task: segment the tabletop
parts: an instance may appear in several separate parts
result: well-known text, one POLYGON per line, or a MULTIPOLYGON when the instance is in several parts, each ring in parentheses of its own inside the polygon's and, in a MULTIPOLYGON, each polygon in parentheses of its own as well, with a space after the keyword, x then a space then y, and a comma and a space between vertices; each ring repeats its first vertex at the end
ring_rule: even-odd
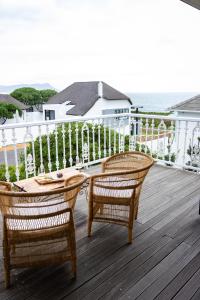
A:
POLYGON ((14 186, 18 188, 20 191, 24 191, 32 193, 33 192, 38 192, 49 191, 54 189, 61 188, 64 186, 64 180, 67 179, 72 176, 77 175, 81 173, 88 177, 89 179, 89 175, 83 172, 80 172, 80 170, 76 170, 73 168, 66 168, 64 169, 46 174, 47 175, 54 176, 54 178, 57 173, 61 173, 63 174, 62 181, 58 182, 51 181, 53 182, 46 184, 40 184, 35 180, 39 177, 37 176, 33 177, 14 182, 14 186))

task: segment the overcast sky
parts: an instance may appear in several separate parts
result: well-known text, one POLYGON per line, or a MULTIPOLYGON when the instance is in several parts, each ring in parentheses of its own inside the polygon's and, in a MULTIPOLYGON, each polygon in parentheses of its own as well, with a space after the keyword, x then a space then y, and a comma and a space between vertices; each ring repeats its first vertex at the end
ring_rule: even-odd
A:
POLYGON ((200 91, 200 11, 178 0, 0 0, 0 84, 37 83, 48 82, 56 88, 61 89, 76 81, 83 81, 102 80, 124 92, 156 92, 179 91, 200 91))

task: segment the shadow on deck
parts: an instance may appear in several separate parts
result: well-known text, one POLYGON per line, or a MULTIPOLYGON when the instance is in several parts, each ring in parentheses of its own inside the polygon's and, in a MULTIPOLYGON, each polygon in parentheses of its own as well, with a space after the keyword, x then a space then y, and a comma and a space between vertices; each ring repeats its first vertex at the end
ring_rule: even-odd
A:
MULTIPOLYGON (((100 298, 105 299, 170 299, 200 299, 200 217, 198 213, 198 204, 200 197, 200 176, 192 173, 160 166, 154 166, 149 173, 145 181, 141 195, 138 219, 134 227, 134 240, 132 245, 127 245, 127 229, 120 226, 97 223, 93 225, 93 233, 91 238, 87 237, 86 229, 87 217, 87 204, 84 195, 79 197, 75 211, 77 246, 78 268, 78 277, 73 282, 70 278, 70 267, 68 263, 60 266, 34 270, 15 270, 11 273, 12 287, 8 290, 4 290, 2 267, 1 263, 0 292, 0 299, 5 300, 33 300, 88 299, 95 300, 100 298)), ((89 172, 96 173, 100 167, 92 167, 89 172)))

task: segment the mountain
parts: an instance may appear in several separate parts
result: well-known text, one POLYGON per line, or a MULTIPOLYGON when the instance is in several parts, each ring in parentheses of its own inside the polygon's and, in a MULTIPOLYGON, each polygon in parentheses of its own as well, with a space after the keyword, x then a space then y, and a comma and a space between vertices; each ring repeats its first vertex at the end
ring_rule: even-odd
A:
POLYGON ((39 90, 46 89, 56 89, 48 83, 35 83, 33 84, 24 84, 8 85, 0 85, 0 93, 10 94, 13 91, 18 88, 27 87, 31 87, 39 90))

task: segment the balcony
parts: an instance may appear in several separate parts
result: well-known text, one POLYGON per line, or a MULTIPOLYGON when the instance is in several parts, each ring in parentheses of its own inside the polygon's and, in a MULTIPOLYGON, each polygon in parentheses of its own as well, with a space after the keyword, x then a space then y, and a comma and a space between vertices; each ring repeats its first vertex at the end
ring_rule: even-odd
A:
POLYGON ((200 127, 198 118, 184 118, 171 116, 167 116, 139 114, 126 114, 108 115, 90 118, 83 117, 60 120, 4 125, 0 126, 0 159, 1 169, 0 180, 15 181, 37 175, 38 171, 49 172, 67 167, 71 167, 81 163, 84 167, 98 163, 104 158, 116 153, 131 150, 137 150, 142 151, 151 155, 160 163, 188 170, 199 172, 200 168, 200 127))
MULTIPOLYGON (((199 250, 200 246, 199 232, 200 228, 200 217, 198 213, 198 205, 200 190, 200 177, 196 173, 179 170, 174 168, 155 165, 151 170, 145 181, 141 197, 139 215, 134 227, 134 240, 132 245, 127 244, 127 229, 120 226, 96 223, 94 224, 92 237, 88 239, 86 230, 87 216, 87 204, 84 195, 80 195, 75 210, 78 268, 78 275, 75 281, 70 280, 70 267, 68 263, 59 266, 40 269, 17 270, 12 272, 12 287, 8 290, 4 289, 2 265, 1 266, 0 299, 53 299, 97 299, 101 298, 106 299, 173 299, 200 299, 200 284, 199 280, 200 260, 199 250)), ((99 165, 90 167, 86 172, 93 173, 99 172, 99 165)))
POLYGON ((81 118, 70 120, 49 121, 44 123, 18 124, 0 127, 2 138, 1 162, 5 164, 5 179, 20 179, 22 175, 29 177, 33 176, 41 169, 48 171, 56 170, 68 166, 74 166, 81 163, 88 173, 96 173, 100 171, 99 163, 103 158, 112 154, 126 150, 140 150, 153 155, 158 162, 150 171, 144 183, 140 201, 139 215, 134 227, 134 240, 132 245, 127 245, 127 233, 126 228, 105 224, 94 223, 92 237, 88 239, 86 230, 87 218, 87 203, 84 194, 79 196, 75 210, 78 268, 78 275, 75 281, 70 280, 70 268, 68 263, 56 267, 52 267, 35 270, 17 270, 12 272, 12 287, 8 290, 4 290, 2 265, 1 263, 0 299, 58 299, 154 299, 200 299, 200 284, 199 280, 200 266, 200 241, 199 237, 200 223, 200 217, 198 213, 198 205, 200 197, 199 156, 199 119, 189 119, 144 115, 122 114, 120 115, 89 119, 81 118), (10 168, 11 164, 15 166, 14 176, 10 168), (25 173, 19 173, 23 166, 25 173))

